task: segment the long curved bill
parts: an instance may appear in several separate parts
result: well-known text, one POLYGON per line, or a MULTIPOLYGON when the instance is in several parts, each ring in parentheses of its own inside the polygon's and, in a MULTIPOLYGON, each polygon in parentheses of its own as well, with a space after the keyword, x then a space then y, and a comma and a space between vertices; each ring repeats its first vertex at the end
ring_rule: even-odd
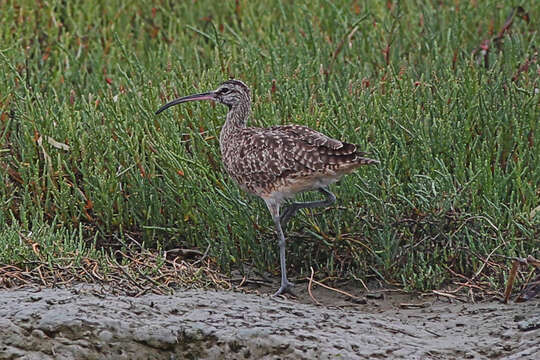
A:
POLYGON ((178 98, 164 105, 155 112, 156 115, 159 114, 170 107, 171 107, 178 104, 191 101, 206 100, 216 100, 215 93, 213 92, 205 92, 207 93, 196 94, 178 98))

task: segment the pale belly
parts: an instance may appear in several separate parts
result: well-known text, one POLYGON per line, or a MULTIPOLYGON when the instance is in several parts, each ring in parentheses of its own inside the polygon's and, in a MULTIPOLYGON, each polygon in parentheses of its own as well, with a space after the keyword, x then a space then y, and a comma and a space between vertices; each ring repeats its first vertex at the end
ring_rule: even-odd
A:
POLYGON ((335 176, 319 176, 285 179, 280 183, 266 189, 261 189, 255 194, 265 199, 271 199, 277 203, 281 203, 288 199, 294 198, 296 194, 317 189, 326 187, 333 183, 337 182, 343 175, 343 174, 335 176))

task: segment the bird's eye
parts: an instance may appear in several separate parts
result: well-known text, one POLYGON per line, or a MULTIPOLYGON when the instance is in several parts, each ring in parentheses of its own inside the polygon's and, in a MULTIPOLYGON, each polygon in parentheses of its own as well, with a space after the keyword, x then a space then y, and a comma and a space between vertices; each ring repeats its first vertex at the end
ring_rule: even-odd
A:
POLYGON ((222 94, 226 94, 231 90, 228 88, 222 88, 221 91, 222 94))

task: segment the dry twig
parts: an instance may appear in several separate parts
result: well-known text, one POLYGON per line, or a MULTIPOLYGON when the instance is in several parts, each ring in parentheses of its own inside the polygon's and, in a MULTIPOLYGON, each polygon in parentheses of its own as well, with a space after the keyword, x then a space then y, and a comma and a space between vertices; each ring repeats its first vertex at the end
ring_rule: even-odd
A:
POLYGON ((314 272, 313 267, 310 267, 311 271, 311 275, 309 279, 308 288, 308 292, 313 301, 318 305, 322 305, 317 299, 316 300, 312 293, 312 284, 314 280, 313 281, 314 272))
MULTIPOLYGON (((26 263, 22 266, 0 264, 0 288, 15 288, 33 286, 42 286, 46 287, 62 285, 66 286, 84 282, 104 285, 109 287, 112 292, 119 295, 138 296, 150 292, 157 294, 163 294, 170 293, 174 287, 182 286, 193 287, 200 287, 231 288, 230 282, 216 270, 216 266, 208 260, 197 262, 198 266, 186 262, 177 257, 171 261, 166 259, 154 251, 131 247, 128 251, 108 255, 100 260, 88 258, 80 258, 76 253, 50 263, 45 258, 26 263), (118 256, 129 261, 122 265, 117 262, 114 256, 118 256)), ((31 245, 28 236, 21 237, 31 245)))

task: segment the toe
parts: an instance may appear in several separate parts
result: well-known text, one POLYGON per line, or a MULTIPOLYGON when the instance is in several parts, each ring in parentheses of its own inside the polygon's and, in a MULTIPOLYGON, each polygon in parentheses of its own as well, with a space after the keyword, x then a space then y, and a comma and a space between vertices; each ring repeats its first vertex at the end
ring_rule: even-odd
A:
POLYGON ((293 283, 287 281, 286 283, 282 283, 280 287, 276 293, 273 296, 283 295, 287 293, 291 294, 291 295, 295 296, 295 295, 292 291, 292 289, 294 285, 293 283))

